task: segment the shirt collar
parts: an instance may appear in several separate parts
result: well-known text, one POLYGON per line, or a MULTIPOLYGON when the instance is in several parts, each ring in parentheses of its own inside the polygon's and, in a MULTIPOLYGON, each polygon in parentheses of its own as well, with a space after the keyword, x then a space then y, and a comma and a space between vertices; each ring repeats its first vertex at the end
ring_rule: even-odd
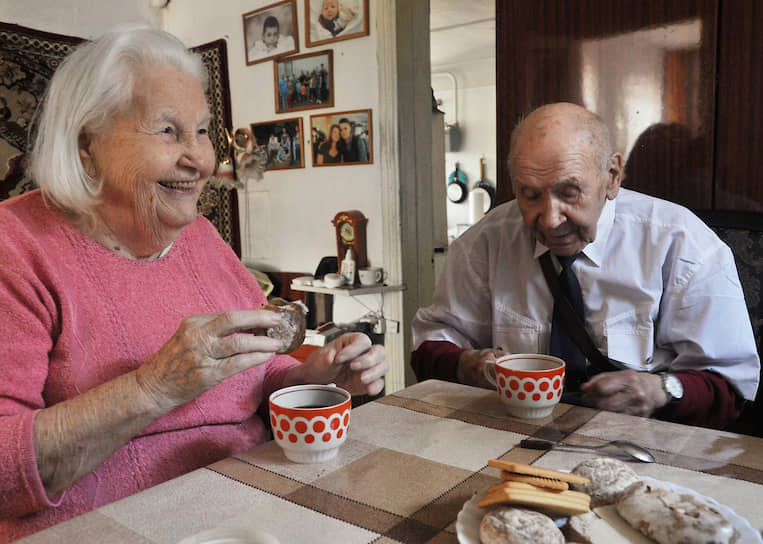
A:
MULTIPOLYGON (((607 199, 602 210, 601 214, 597 223, 597 232, 595 240, 584 247, 581 252, 599 268, 604 259, 607 241, 612 229, 614 223, 615 213, 615 200, 611 200, 607 199)), ((534 257, 536 259, 549 250, 546 246, 535 239, 534 257)))

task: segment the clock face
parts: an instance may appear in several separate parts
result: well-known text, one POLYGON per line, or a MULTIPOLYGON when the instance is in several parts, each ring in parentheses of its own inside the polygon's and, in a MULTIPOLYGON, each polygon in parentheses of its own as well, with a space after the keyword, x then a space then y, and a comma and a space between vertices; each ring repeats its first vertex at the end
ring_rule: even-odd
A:
POLYGON ((346 223, 341 223, 340 228, 340 235, 343 241, 350 243, 354 242, 355 235, 354 228, 351 224, 344 222, 346 223))

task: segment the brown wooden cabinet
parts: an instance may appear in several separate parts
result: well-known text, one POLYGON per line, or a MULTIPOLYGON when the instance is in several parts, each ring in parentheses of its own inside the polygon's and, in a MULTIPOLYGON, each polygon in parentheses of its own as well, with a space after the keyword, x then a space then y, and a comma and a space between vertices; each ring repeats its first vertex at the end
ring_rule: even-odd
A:
POLYGON ((534 108, 547 102, 568 101, 579 103, 598 113, 610 127, 616 148, 627 155, 625 186, 699 209, 763 211, 763 90, 761 76, 763 61, 763 36, 755 30, 763 27, 763 4, 753 0, 580 0, 503 0, 496 2, 497 52, 497 143, 498 160, 497 201, 513 199, 506 162, 511 132, 519 119, 534 108))

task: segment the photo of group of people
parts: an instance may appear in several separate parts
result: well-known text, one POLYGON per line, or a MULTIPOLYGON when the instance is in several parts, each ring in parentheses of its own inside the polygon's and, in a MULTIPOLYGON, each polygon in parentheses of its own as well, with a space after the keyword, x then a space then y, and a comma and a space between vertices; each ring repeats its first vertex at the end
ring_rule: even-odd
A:
MULTIPOLYGON (((333 50, 327 50, 299 55, 299 41, 296 0, 285 0, 242 14, 247 66, 273 60, 275 113, 288 113, 310 109, 335 107, 334 87, 333 50)), ((310 116, 311 138, 307 143, 312 146, 312 166, 367 164, 373 163, 371 109, 365 109, 310 116)), ((368 35, 368 0, 304 0, 304 25, 306 29, 305 42, 308 47, 368 35)), ((303 168, 305 164, 303 144, 302 118, 293 118, 251 124, 251 154, 265 164, 264 170, 294 168, 303 168)))
POLYGON ((324 51, 298 56, 288 57, 274 61, 275 78, 276 112, 281 113, 306 109, 330 107, 334 105, 333 92, 333 51, 324 51))
POLYGON ((314 166, 321 166, 345 164, 367 164, 372 162, 371 119, 371 110, 367 109, 311 116, 312 157, 314 166))
POLYGON ((251 127, 253 143, 253 152, 258 155, 267 154, 266 170, 276 169, 297 168, 303 167, 302 145, 303 139, 302 118, 294 118, 262 123, 253 123, 251 127))

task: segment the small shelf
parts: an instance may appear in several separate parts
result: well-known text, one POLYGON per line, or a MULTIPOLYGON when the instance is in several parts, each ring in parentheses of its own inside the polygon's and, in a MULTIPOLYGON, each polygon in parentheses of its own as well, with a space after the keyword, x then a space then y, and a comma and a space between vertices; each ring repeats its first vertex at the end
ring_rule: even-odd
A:
POLYGON ((334 288, 299 285, 292 283, 291 289, 297 291, 320 293, 342 296, 357 296, 406 290, 407 288, 405 284, 397 285, 381 285, 353 287, 349 286, 345 286, 334 288))

